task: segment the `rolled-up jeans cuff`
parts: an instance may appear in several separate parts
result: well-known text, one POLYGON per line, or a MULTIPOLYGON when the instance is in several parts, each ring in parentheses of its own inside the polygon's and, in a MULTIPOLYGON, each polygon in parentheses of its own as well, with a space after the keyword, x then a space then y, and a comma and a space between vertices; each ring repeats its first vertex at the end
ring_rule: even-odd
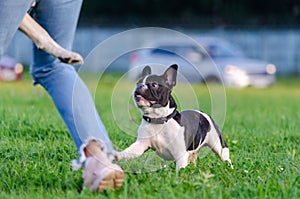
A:
POLYGON ((92 141, 96 141, 99 145, 100 146, 103 153, 107 155, 108 159, 112 161, 115 159, 115 151, 112 151, 108 152, 107 148, 103 141, 100 140, 93 137, 89 137, 91 138, 86 139, 80 147, 79 152, 79 158, 77 159, 72 160, 72 169, 75 171, 79 170, 84 164, 86 162, 87 158, 84 151, 85 147, 92 141))

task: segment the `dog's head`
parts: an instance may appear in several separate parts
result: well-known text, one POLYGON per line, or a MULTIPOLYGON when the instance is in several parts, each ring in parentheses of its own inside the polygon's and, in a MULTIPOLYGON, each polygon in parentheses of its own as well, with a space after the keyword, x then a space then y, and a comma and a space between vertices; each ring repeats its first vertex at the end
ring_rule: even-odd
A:
POLYGON ((172 89, 176 84, 176 79, 178 66, 175 64, 169 67, 163 74, 159 76, 160 75, 151 74, 151 68, 147 65, 143 70, 142 77, 137 83, 134 93, 134 99, 136 104, 140 109, 145 110, 151 108, 156 108, 165 107, 168 105, 171 95, 172 89))

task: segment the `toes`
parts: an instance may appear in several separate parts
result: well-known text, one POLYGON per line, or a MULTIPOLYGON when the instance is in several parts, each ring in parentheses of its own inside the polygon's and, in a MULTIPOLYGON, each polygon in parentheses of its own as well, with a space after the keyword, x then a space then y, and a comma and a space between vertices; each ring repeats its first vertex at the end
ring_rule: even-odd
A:
POLYGON ((124 179, 124 173, 121 171, 114 171, 107 175, 100 183, 98 187, 98 191, 101 192, 105 190, 111 190, 120 189, 118 188, 122 187, 124 179))

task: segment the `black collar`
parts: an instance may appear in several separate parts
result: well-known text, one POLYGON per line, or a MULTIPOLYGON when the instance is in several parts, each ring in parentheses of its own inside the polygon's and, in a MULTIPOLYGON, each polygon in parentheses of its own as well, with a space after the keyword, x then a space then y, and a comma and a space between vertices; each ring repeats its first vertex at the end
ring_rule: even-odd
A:
POLYGON ((176 108, 175 109, 170 115, 169 115, 165 117, 157 118, 151 118, 147 116, 143 115, 143 119, 149 123, 158 124, 163 124, 169 120, 170 119, 174 117, 178 112, 176 108))

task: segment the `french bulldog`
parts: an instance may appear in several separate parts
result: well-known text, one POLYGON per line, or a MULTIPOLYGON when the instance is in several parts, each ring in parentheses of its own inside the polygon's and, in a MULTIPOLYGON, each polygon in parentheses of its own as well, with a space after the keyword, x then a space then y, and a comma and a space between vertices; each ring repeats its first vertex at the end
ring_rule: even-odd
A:
POLYGON ((171 94, 173 88, 176 84, 177 71, 178 67, 175 63, 169 67, 162 75, 151 74, 151 69, 148 65, 143 69, 142 78, 138 81, 135 89, 133 95, 136 106, 140 109, 143 115, 141 125, 139 126, 137 140, 126 149, 117 153, 117 159, 128 159, 140 156, 147 150, 151 148, 162 158, 166 160, 176 160, 176 170, 186 167, 191 161, 196 165, 199 150, 204 146, 208 146, 220 157, 222 161, 227 161, 233 169, 229 154, 229 149, 219 128, 212 118, 208 115, 202 112, 195 110, 187 110, 180 112, 177 110, 177 106, 174 99, 171 94))

